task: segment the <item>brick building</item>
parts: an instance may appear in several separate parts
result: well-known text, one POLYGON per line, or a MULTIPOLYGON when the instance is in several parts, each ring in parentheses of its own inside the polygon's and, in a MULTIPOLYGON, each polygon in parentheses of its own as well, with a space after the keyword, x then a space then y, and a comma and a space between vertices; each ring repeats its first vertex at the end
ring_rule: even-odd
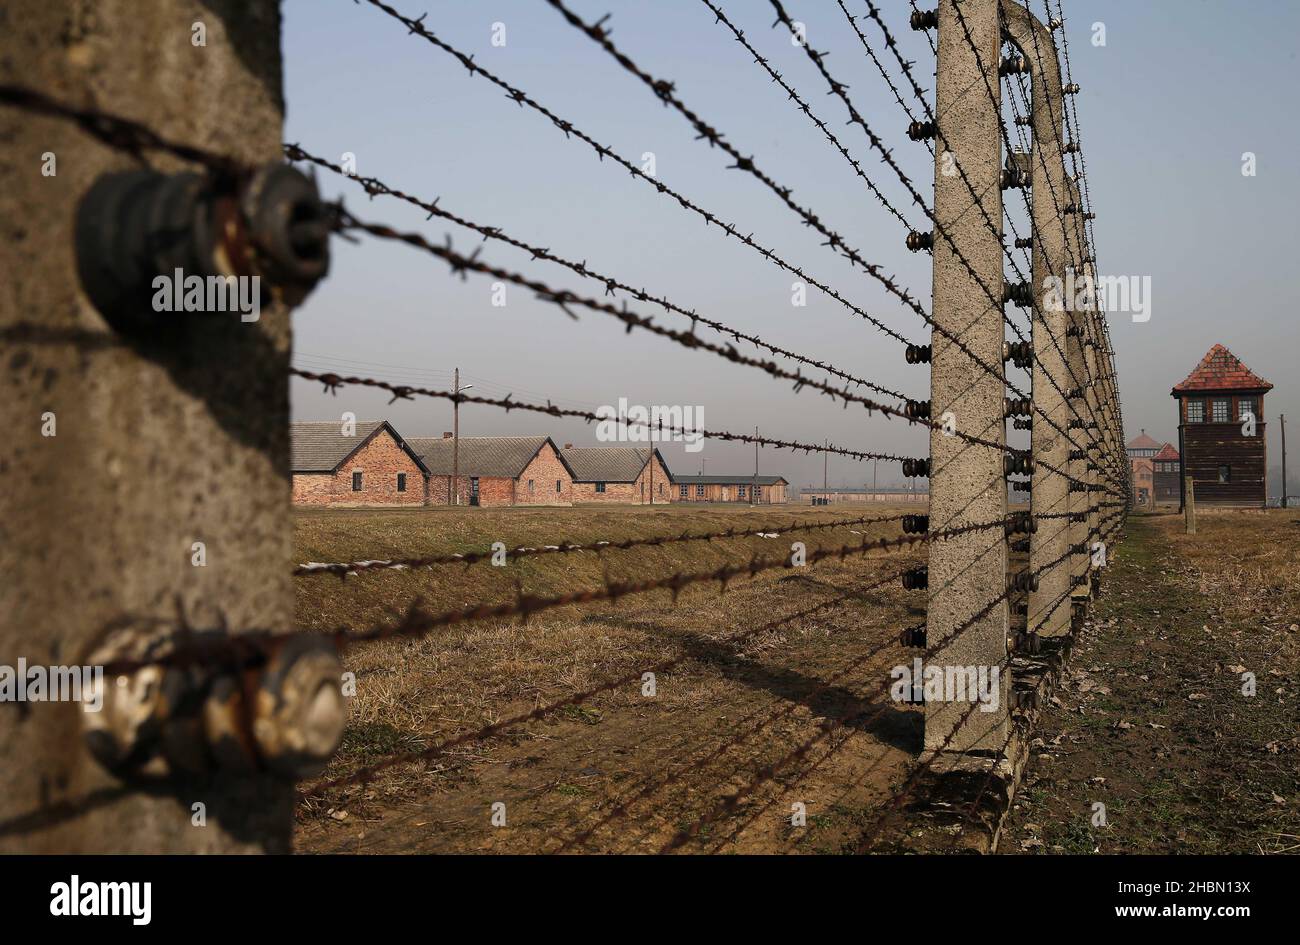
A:
POLYGON ((1152 457, 1153 469, 1154 497, 1153 506, 1176 505, 1180 502, 1181 488, 1181 463, 1179 451, 1170 444, 1166 443, 1159 452, 1152 457))
POLYGON ((1154 492, 1154 457, 1165 445, 1146 434, 1143 428, 1138 436, 1127 444, 1126 450, 1130 463, 1132 484, 1131 503, 1136 508, 1151 508, 1154 492))
MULTIPOLYGON (((573 474, 549 436, 522 436, 518 437, 459 437, 458 495, 460 505, 491 507, 522 505, 569 506, 573 500, 573 474)), ((408 441, 428 472, 427 501, 429 505, 447 505, 453 476, 453 437, 448 433, 441 438, 412 438, 408 441)))
POLYGON ((292 502, 297 505, 349 507, 380 506, 420 506, 425 503, 427 469, 412 448, 387 421, 357 421, 354 426, 354 435, 345 435, 340 421, 295 421, 291 425, 292 502))
POLYGON ((657 449, 626 447, 609 447, 576 448, 566 443, 561 455, 573 472, 573 501, 622 504, 667 504, 672 501, 674 494, 671 474, 657 449))
POLYGON ((787 480, 780 476, 676 475, 672 481, 678 493, 672 498, 677 502, 707 502, 771 504, 784 504, 787 500, 787 480))
POLYGON ((1193 479, 1197 506, 1264 507, 1267 503, 1266 475, 1267 461, 1263 398, 1273 385, 1254 374, 1223 345, 1215 344, 1191 373, 1170 391, 1178 403, 1180 450, 1184 476, 1193 479))

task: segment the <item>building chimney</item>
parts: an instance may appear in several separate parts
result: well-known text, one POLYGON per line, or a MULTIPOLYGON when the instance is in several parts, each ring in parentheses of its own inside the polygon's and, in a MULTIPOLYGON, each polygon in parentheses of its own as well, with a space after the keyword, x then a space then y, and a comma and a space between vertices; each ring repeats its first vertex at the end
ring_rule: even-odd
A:
POLYGON ((443 439, 449 439, 453 437, 453 432, 445 432, 441 435, 443 439))
POLYGON ((564 444, 564 450, 569 450, 573 449, 573 444, 572 443, 568 443, 564 444))

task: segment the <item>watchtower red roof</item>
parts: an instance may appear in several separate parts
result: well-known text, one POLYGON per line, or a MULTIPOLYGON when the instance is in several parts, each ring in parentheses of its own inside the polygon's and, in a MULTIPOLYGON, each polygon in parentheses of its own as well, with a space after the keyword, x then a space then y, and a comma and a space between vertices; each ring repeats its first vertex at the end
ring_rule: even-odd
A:
POLYGON ((1163 447, 1152 459, 1159 461, 1176 461, 1180 459, 1179 452, 1170 444, 1166 443, 1163 447))
POLYGON ((1188 377, 1172 389, 1172 395, 1198 391, 1259 390, 1264 391, 1272 389, 1273 385, 1254 374, 1240 360, 1221 344, 1215 344, 1188 377))
POLYGON ((1163 444, 1146 434, 1144 428, 1138 437, 1135 438, 1127 444, 1127 449, 1153 449, 1158 450, 1163 444))

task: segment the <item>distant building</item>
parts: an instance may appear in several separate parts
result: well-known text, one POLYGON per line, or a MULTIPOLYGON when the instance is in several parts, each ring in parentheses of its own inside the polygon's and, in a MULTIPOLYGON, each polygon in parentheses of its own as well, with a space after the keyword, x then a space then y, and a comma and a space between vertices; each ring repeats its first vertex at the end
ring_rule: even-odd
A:
POLYGON ((1130 464, 1132 484, 1131 502, 1134 507, 1143 508, 1151 508, 1154 492, 1154 457, 1165 445, 1146 434, 1144 428, 1139 435, 1126 445, 1126 449, 1130 464))
POLYGON ((1152 494, 1154 506, 1177 505, 1180 501, 1181 463, 1179 451, 1170 444, 1166 443, 1159 452, 1152 457, 1154 490, 1152 494))
POLYGON ((561 455, 572 471, 573 483, 573 501, 618 504, 669 504, 675 496, 671 474, 657 449, 613 446, 578 448, 566 443, 561 455))
POLYGON ((346 507, 417 506, 425 504, 427 470, 413 449, 388 422, 382 421, 356 421, 346 436, 341 421, 296 421, 291 424, 291 457, 292 501, 298 505, 346 507))
POLYGON ((784 477, 778 476, 674 475, 673 484, 677 491, 674 502, 707 502, 773 504, 786 504, 788 482, 784 477))
POLYGON ((1263 507, 1267 504, 1266 475, 1267 461, 1263 398, 1273 385, 1254 374, 1224 346, 1216 343, 1187 378, 1173 388, 1170 394, 1178 401, 1180 449, 1183 476, 1193 479, 1197 506, 1263 507))
POLYGON ((802 504, 817 505, 872 503, 928 502, 928 492, 915 490, 903 487, 832 487, 824 489, 806 486, 799 490, 797 501, 802 504))
MULTIPOLYGON (((459 504, 488 507, 525 505, 534 506, 565 506, 573 504, 573 473, 549 436, 500 437, 460 437, 458 466, 459 504)), ((454 439, 449 432, 441 438, 412 438, 408 441, 428 471, 428 505, 446 505, 450 496, 454 462, 454 439)))

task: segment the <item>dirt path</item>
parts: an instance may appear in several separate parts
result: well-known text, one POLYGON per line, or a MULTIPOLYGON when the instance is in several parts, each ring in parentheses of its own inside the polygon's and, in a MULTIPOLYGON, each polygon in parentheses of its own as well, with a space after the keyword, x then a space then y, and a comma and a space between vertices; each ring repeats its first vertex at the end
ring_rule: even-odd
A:
POLYGON ((1295 521, 1259 518, 1280 535, 1264 537, 1249 519, 1207 518, 1198 537, 1182 536, 1171 518, 1133 517, 1092 625, 1076 647, 1056 698, 1039 721, 1024 782, 1000 844, 1000 852, 1205 853, 1300 852, 1300 635, 1295 628, 1295 574, 1288 564, 1251 565, 1251 556, 1274 557, 1265 541, 1300 540, 1295 521), (1239 587, 1229 580, 1229 564, 1251 572, 1239 587), (1255 695, 1243 695, 1243 673, 1254 673, 1255 695))
POLYGON ((867 818, 902 778, 921 741, 920 711, 887 699, 888 669, 903 657, 896 637, 912 606, 896 580, 837 602, 844 592, 876 583, 883 565, 850 564, 814 574, 736 588, 694 613, 628 605, 582 618, 590 634, 614 627, 657 634, 689 652, 689 662, 656 680, 659 696, 646 699, 634 685, 440 761, 433 770, 381 781, 332 802, 332 808, 301 819, 295 843, 300 852, 729 852, 832 852, 856 838, 867 818), (820 601, 833 602, 825 610, 790 623, 738 651, 725 643, 725 633, 798 611, 820 601), (806 807, 807 826, 793 827, 790 820, 797 802, 806 807), (505 826, 493 824, 493 804, 504 804, 505 826))

